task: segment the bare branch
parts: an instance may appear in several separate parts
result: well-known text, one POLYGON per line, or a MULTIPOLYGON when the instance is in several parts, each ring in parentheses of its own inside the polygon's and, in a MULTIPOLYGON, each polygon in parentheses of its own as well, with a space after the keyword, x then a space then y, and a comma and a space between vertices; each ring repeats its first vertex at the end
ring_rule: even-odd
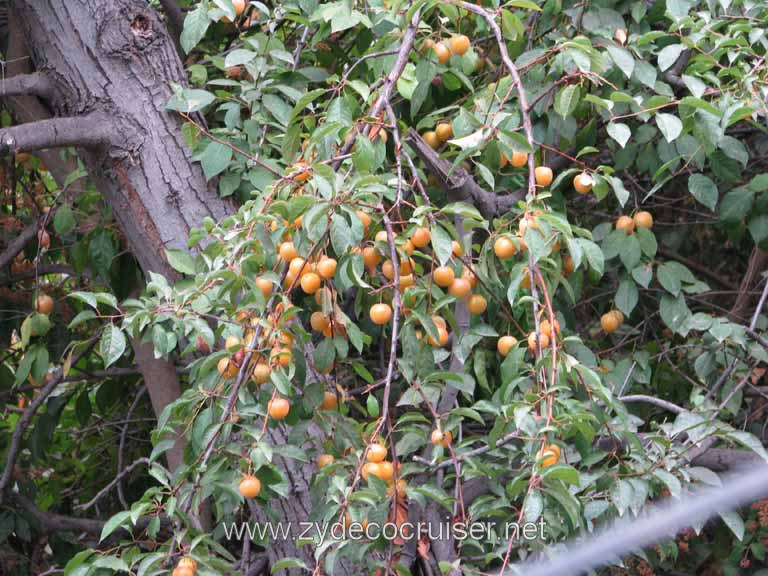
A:
POLYGON ((37 222, 34 223, 26 228, 10 242, 6 250, 0 253, 0 269, 6 268, 13 260, 24 248, 25 246, 35 238, 39 227, 37 222))
POLYGON ((110 142, 110 135, 111 125, 104 116, 95 114, 78 117, 54 118, 16 126, 0 130, 0 152, 10 151, 15 152, 27 152, 50 148, 67 147, 71 146, 89 148, 102 146, 110 142))
POLYGON ((629 395, 620 397, 619 400, 625 403, 648 403, 657 406, 674 413, 679 414, 687 411, 687 410, 671 402, 651 396, 638 394, 639 395, 629 395))
POLYGON ((53 85, 47 75, 35 72, 36 73, 22 74, 0 80, 0 97, 21 96, 36 96, 44 98, 50 98, 53 93, 53 85))
POLYGON ((142 457, 132 463, 124 469, 109 483, 96 494, 91 500, 84 504, 76 505, 73 509, 84 511, 92 507, 98 501, 109 493, 112 488, 120 482, 123 477, 131 472, 136 467, 144 465, 150 465, 150 458, 142 457))

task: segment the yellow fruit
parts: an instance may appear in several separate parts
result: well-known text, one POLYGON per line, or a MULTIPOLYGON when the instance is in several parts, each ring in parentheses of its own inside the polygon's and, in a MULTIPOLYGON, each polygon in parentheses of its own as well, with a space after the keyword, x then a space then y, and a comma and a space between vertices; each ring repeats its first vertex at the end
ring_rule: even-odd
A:
POLYGON ((245 11, 246 5, 246 0, 233 0, 233 7, 234 5, 236 15, 239 16, 245 11))
POLYGON ((54 301, 49 295, 45 294, 40 294, 36 301, 36 311, 41 314, 45 315, 49 315, 53 312, 54 308, 54 301))
MULTIPOLYGON (((541 333, 546 335, 548 338, 552 338, 552 327, 550 322, 548 319, 544 319, 540 324, 540 329, 541 333)), ((560 333, 560 327, 559 322, 556 318, 554 326, 556 335, 560 333)))
POLYGON ((437 124, 435 131, 437 137, 439 141, 443 143, 452 138, 453 134, 452 125, 446 122, 437 124))
POLYGON ((424 141, 433 149, 437 149, 440 145, 440 141, 435 132, 433 131, 428 131, 423 134, 424 141))
POLYGON ((583 194, 589 193, 592 189, 594 183, 592 177, 587 172, 583 172, 574 177, 573 184, 575 189, 578 193, 583 194))
POLYGON ((440 266, 433 271, 433 279, 435 283, 439 286, 443 287, 447 287, 451 285, 455 278, 455 274, 452 268, 445 266, 440 266))
POLYGON ((375 241, 378 242, 387 243, 388 241, 388 237, 387 232, 386 230, 382 230, 378 232, 377 232, 374 238, 375 241))
POLYGON ((506 357, 512 348, 516 347, 519 341, 514 337, 510 335, 506 335, 499 338, 497 342, 497 350, 501 356, 506 357))
POLYGON ((630 235, 633 233, 635 226, 635 221, 630 217, 625 215, 621 215, 617 220, 615 224, 616 229, 625 231, 626 235, 630 235))
POLYGON ((224 357, 219 360, 217 364, 217 369, 219 373, 223 378, 227 379, 231 379, 235 378, 238 374, 239 370, 238 366, 228 357, 224 357))
POLYGON ((602 315, 600 320, 602 329, 608 334, 615 332, 621 326, 623 319, 623 315, 619 316, 614 309, 602 315))
POLYGON ((512 155, 509 161, 512 166, 517 168, 522 167, 526 165, 528 161, 528 154, 524 152, 513 151, 512 155))
POLYGON ((453 296, 458 299, 462 299, 467 297, 470 293, 472 288, 470 282, 464 278, 455 278, 451 284, 448 290, 449 294, 453 296))
POLYGON ((378 464, 379 470, 377 475, 382 481, 389 482, 391 481, 394 475, 394 467, 392 462, 384 461, 378 464))
POLYGON ((363 249, 362 254, 363 259, 364 263, 367 268, 372 269, 378 265, 381 260, 381 256, 375 248, 371 246, 368 246, 363 249))
POLYGON ((462 34, 458 34, 451 37, 449 41, 450 47, 450 51, 454 54, 460 56, 466 53, 470 46, 470 41, 468 37, 462 34))
POLYGON ((318 469, 319 470, 333 463, 335 458, 330 454, 323 454, 318 457, 316 464, 318 469))
POLYGON ((255 281, 257 287, 261 292, 264 298, 268 298, 272 294, 273 286, 272 281, 262 277, 257 277, 255 281))
POLYGON ((442 443, 443 439, 444 439, 444 435, 442 431, 438 429, 434 429, 431 434, 431 440, 432 444, 436 446, 442 443))
POLYGON ((276 347, 271 350, 270 357, 271 362, 279 365, 284 368, 289 366, 291 362, 292 358, 292 354, 289 349, 278 347, 276 347))
POLYGON ((270 417, 276 420, 282 420, 287 416, 290 410, 290 404, 288 400, 283 398, 278 398, 271 399, 268 405, 268 413, 270 417))
POLYGON ((539 166, 535 168, 535 180, 537 185, 541 187, 546 187, 550 185, 553 180, 553 174, 552 169, 546 166, 539 166))
POLYGON ((298 256, 298 254, 294 245, 293 242, 283 242, 279 248, 279 254, 280 258, 284 261, 289 262, 298 256))
POLYGON ((446 449, 448 449, 449 446, 452 442, 452 434, 450 431, 446 431, 443 438, 441 442, 442 447, 446 449))
POLYGON ((317 265, 317 271, 320 276, 325 279, 331 279, 335 274, 337 267, 337 261, 332 258, 323 258, 317 265))
POLYGON ((295 181, 301 183, 305 182, 310 179, 312 175, 311 168, 306 162, 300 161, 293 165, 291 169, 291 173, 294 174, 293 179, 295 181))
POLYGON ((547 446, 543 449, 536 453, 536 457, 538 464, 541 468, 545 468, 553 465, 558 462, 558 457, 556 453, 547 446))
POLYGON ((469 297, 467 304, 470 314, 475 315, 480 315, 484 313, 487 307, 487 303, 486 298, 479 294, 474 294, 469 297))
POLYGON ((197 568, 197 563, 193 558, 189 557, 182 557, 179 561, 177 565, 178 568, 185 568, 190 569, 194 572, 197 568))
POLYGON ((310 266, 304 258, 299 257, 295 257, 290 261, 288 271, 289 274, 295 277, 300 276, 310 271, 310 266))
POLYGON ((301 277, 300 282, 301 287, 304 292, 308 294, 313 294, 320 288, 321 282, 319 275, 313 272, 309 272, 301 277))
POLYGON ((331 392, 326 391, 324 394, 323 400, 320 407, 324 410, 332 410, 338 408, 338 400, 337 395, 331 392))
POLYGON ((408 239, 407 241, 400 246, 401 250, 410 256, 413 255, 414 251, 415 251, 415 247, 411 239, 408 239))
POLYGON ((494 244, 494 254, 501 259, 508 259, 515 255, 517 248, 513 240, 506 236, 502 236, 497 238, 494 244))
POLYGON ((389 322, 392 317, 392 309, 387 303, 379 303, 373 305, 370 309, 369 314, 373 323, 379 325, 383 325, 389 322))
POLYGON ((425 52, 430 49, 433 49, 435 45, 435 41, 430 38, 428 38, 423 42, 422 47, 422 52, 425 52))
POLYGON ((231 335, 226 337, 225 344, 225 349, 230 350, 239 346, 240 346, 241 342, 237 336, 231 335))
POLYGON ((428 343, 432 346, 438 346, 442 347, 446 345, 449 339, 449 335, 446 327, 442 326, 438 326, 438 339, 437 343, 430 335, 428 338, 428 343))
POLYGON ((378 463, 384 461, 387 455, 387 451, 386 447, 381 444, 377 442, 372 442, 369 447, 366 458, 368 462, 373 463, 378 463))
POLYGON ((371 217, 365 212, 361 210, 356 210, 356 213, 363 227, 366 234, 371 223, 371 217))
POLYGON ((311 314, 310 319, 310 325, 312 329, 317 332, 323 332, 330 324, 330 320, 325 314, 320 311, 316 311, 311 314))
POLYGON ((245 475, 239 485, 239 491, 244 498, 253 498, 257 497, 261 490, 261 482, 255 476, 245 475))
POLYGON ((565 276, 568 276, 575 271, 575 264, 573 260, 570 256, 567 255, 563 257, 563 272, 565 276))
POLYGON ((440 42, 433 45, 433 50, 437 58, 439 63, 445 65, 450 61, 452 55, 451 51, 444 43, 440 42))
POLYGON ((195 576, 196 571, 188 567, 176 566, 172 572, 172 576, 195 576))
POLYGON ((634 222, 636 228, 644 228, 648 229, 652 228, 653 224, 653 218, 650 212, 644 211, 640 211, 635 214, 633 218, 634 222))
POLYGON ((382 265, 382 274, 389 280, 394 280, 394 267, 392 262, 390 259, 386 259, 382 265))
POLYGON ((500 168, 504 168, 509 162, 509 159, 504 153, 500 152, 500 168))
POLYGON ((469 281, 472 288, 473 289, 477 286, 477 277, 470 269, 465 267, 462 271, 461 277, 469 281))
POLYGON ((370 462, 366 462, 362 468, 362 474, 363 480, 368 481, 369 477, 374 476, 378 477, 380 474, 380 466, 378 463, 370 462))
POLYGON ((454 240, 453 242, 452 240, 452 256, 456 257, 460 257, 464 255, 464 251, 460 243, 454 240))
POLYGON ((420 228, 416 228, 411 236, 410 240, 415 247, 419 248, 423 248, 427 246, 430 242, 431 238, 431 234, 428 228, 418 227, 420 228))
POLYGON ((265 362, 258 362, 254 367, 251 377, 253 381, 257 384, 262 384, 266 383, 269 379, 271 375, 271 367, 265 362))
MULTIPOLYGON (((531 352, 535 354, 536 352, 536 332, 531 332, 528 337, 528 347, 531 352)), ((541 333, 539 335, 539 340, 542 351, 546 349, 549 345, 550 341, 549 337, 545 334, 541 333)))

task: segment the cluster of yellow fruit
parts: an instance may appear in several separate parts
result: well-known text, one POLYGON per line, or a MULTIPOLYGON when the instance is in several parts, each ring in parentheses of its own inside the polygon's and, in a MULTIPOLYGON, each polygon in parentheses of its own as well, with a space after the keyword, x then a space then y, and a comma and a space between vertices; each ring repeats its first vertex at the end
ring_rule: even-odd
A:
POLYGON ((650 212, 644 211, 638 211, 632 216, 622 215, 616 220, 615 227, 618 230, 624 230, 627 235, 631 235, 636 228, 643 228, 650 229, 653 225, 653 218, 650 212))
POLYGON ((446 449, 449 447, 452 442, 452 434, 449 430, 444 432, 439 428, 435 428, 431 434, 431 440, 432 444, 436 446, 439 445, 446 449))
MULTIPOLYGON (((390 496, 393 491, 395 467, 391 461, 386 460, 388 453, 387 449, 381 442, 375 441, 369 445, 366 457, 367 462, 363 466, 361 471, 363 480, 367 481, 371 477, 376 477, 390 485, 388 493, 390 496)), ((407 486, 403 479, 398 479, 397 489, 399 497, 404 497, 406 492, 407 486)), ((398 464, 398 474, 400 471, 402 465, 398 464)))
POLYGON ((623 323, 625 318, 622 312, 616 309, 614 309, 602 315, 600 320, 602 329, 608 334, 615 332, 623 323))
POLYGON ((193 558, 189 557, 182 557, 177 564, 172 573, 172 576, 195 576, 197 569, 197 563, 193 558))
POLYGON ((470 40, 466 35, 460 34, 455 34, 449 39, 447 44, 444 42, 435 42, 431 39, 427 39, 423 45, 424 50, 432 49, 439 63, 444 65, 448 63, 453 55, 461 56, 469 50, 470 46, 470 40))
POLYGON ((432 149, 437 149, 453 136, 452 124, 446 122, 439 122, 436 126, 434 131, 428 131, 423 134, 423 138, 432 149))
POLYGON ((536 457, 540 468, 545 468, 555 464, 560 460, 561 450, 559 446, 555 444, 548 444, 544 446, 537 452, 536 457))

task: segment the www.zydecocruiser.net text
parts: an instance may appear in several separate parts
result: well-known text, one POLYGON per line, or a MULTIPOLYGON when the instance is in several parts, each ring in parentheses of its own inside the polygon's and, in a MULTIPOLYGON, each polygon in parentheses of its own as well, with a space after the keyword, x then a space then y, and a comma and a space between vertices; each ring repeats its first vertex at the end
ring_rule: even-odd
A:
POLYGON ((329 539, 338 540, 371 540, 382 537, 388 540, 408 540, 413 539, 446 540, 450 539, 483 541, 499 539, 507 540, 532 540, 544 538, 545 521, 541 517, 538 522, 519 523, 515 522, 476 522, 432 523, 422 522, 415 524, 408 522, 397 524, 393 522, 382 523, 368 522, 364 524, 357 522, 346 523, 292 522, 267 522, 263 523, 225 522, 222 526, 225 537, 229 540, 239 540, 246 538, 255 541, 277 541, 281 540, 325 542, 329 539))

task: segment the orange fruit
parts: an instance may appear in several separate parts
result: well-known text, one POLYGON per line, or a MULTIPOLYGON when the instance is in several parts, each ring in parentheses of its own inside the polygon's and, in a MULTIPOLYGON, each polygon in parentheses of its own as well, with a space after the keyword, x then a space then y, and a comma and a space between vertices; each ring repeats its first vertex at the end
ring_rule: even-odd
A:
POLYGON ((375 241, 378 242, 387 243, 388 241, 388 235, 386 230, 382 230, 378 232, 377 232, 374 238, 375 241))
POLYGON ((626 235, 630 235, 633 233, 635 226, 635 221, 630 217, 625 215, 621 215, 617 220, 615 224, 616 229, 625 231, 626 235))
POLYGON ((444 431, 444 436, 441 442, 442 447, 446 449, 448 449, 449 446, 452 442, 452 434, 450 431, 446 431, 445 433, 444 431))
POLYGON ((308 294, 313 294, 319 289, 321 284, 321 280, 319 275, 313 272, 309 272, 301 277, 300 282, 301 287, 304 292, 308 294))
POLYGON ((563 257, 563 272, 566 277, 575 271, 575 265, 573 259, 567 255, 563 257))
POLYGON ((335 458, 330 454, 323 454, 318 457, 316 464, 318 470, 319 470, 333 463, 335 458))
POLYGON ((378 474, 376 474, 380 479, 386 482, 391 481, 394 475, 394 468, 393 463, 385 460, 378 464, 379 468, 378 474))
POLYGON ((272 349, 270 356, 270 360, 275 363, 284 368, 289 366, 291 362, 292 358, 292 354, 289 349, 278 347, 272 349))
POLYGON ((338 400, 337 395, 331 392, 327 391, 324 394, 323 400, 320 407, 324 410, 332 410, 338 408, 338 400))
POLYGON ((432 48, 437 58, 439 63, 445 65, 450 61, 452 54, 450 49, 442 42, 434 44, 432 48))
POLYGON ((283 261, 289 262, 298 256, 297 251, 293 243, 294 242, 284 242, 280 245, 278 254, 283 261))
POLYGON ((217 369, 219 373, 223 378, 227 379, 231 379, 235 378, 238 374, 239 370, 238 366, 228 357, 223 357, 218 361, 217 365, 217 369))
POLYGON ((558 462, 558 456, 553 450, 549 449, 549 444, 542 449, 537 452, 536 457, 538 464, 541 468, 545 468, 553 465, 558 462))
POLYGON ((653 224, 653 218, 650 212, 646 211, 639 211, 634 215, 633 220, 636 228, 644 228, 648 229, 652 228, 653 224))
POLYGON ((387 455, 387 448, 379 442, 374 442, 370 444, 366 457, 367 461, 371 463, 378 463, 384 461, 387 455))
POLYGON ((197 563, 193 558, 184 556, 180 559, 177 565, 177 568, 186 568, 192 570, 194 573, 197 569, 197 563))
POLYGON ((367 481, 370 476, 374 476, 378 477, 380 474, 380 466, 378 463, 370 462, 366 462, 363 466, 361 471, 363 480, 367 481))
MULTIPOLYGON (((536 332, 531 332, 528 337, 528 347, 531 352, 535 354, 536 352, 536 332)), ((542 351, 546 349, 549 345, 550 341, 549 337, 545 333, 540 333, 539 336, 541 348, 542 351)))
POLYGON ((454 240, 451 244, 452 244, 452 256, 456 257, 460 257, 464 255, 464 251, 460 243, 454 240))
POLYGON ((362 254, 363 260, 366 267, 370 269, 375 268, 379 263, 381 261, 381 257, 377 250, 372 246, 368 246, 363 249, 362 254))
MULTIPOLYGON (((550 322, 548 319, 544 319, 540 324, 540 331, 544 334, 549 338, 553 337, 552 336, 552 327, 550 322)), ((558 334, 560 333, 560 329, 559 320, 555 319, 554 327, 555 329, 555 333, 558 334)))
POLYGON ((326 257, 320 260, 317 265, 317 271, 320 276, 324 279, 331 279, 335 274, 337 267, 337 262, 335 259, 326 257))
POLYGON ((241 343, 240 339, 237 336, 231 335, 225 339, 225 349, 229 350, 238 347, 241 343))
POLYGON ((54 301, 49 295, 45 294, 40 294, 36 301, 36 311, 41 314, 45 315, 49 315, 53 312, 54 308, 54 301))
POLYGON ((269 380, 271 373, 271 367, 265 362, 258 362, 254 367, 253 371, 251 375, 252 380, 257 384, 261 384, 265 383, 269 380))
POLYGON ((394 280, 394 267, 392 262, 390 259, 386 259, 382 265, 382 274, 389 280, 394 280))
POLYGON ((436 268, 433 272, 433 279, 435 283, 439 286, 443 287, 447 287, 452 284, 455 278, 455 274, 452 268, 445 266, 441 266, 436 268))
POLYGON ((435 132, 433 131, 428 131, 423 134, 424 141, 433 149, 437 149, 440 145, 440 141, 435 132))
POLYGON ((608 334, 615 332, 621 325, 623 321, 623 314, 620 315, 620 311, 617 315, 618 310, 612 310, 602 315, 600 320, 602 329, 608 334))
POLYGON ((438 123, 435 129, 436 136, 440 142, 444 142, 452 138, 453 135, 452 124, 445 122, 441 123, 438 123))
POLYGON ((172 572, 172 576, 195 576, 196 571, 188 567, 176 566, 172 572))
POLYGON ((431 234, 428 228, 420 227, 416 228, 411 236, 410 240, 415 247, 419 248, 423 248, 427 246, 430 242, 431 238, 431 234))
POLYGON ((356 214, 358 218, 363 226, 365 232, 367 232, 369 227, 371 223, 371 217, 365 212, 361 210, 356 210, 356 214))
POLYGON ((379 325, 383 325, 387 323, 391 320, 393 312, 391 307, 385 303, 379 303, 373 305, 370 309, 369 314, 373 323, 379 325))
POLYGON ((506 357, 512 348, 516 347, 519 341, 514 337, 510 335, 504 335, 498 339, 497 344, 497 350, 501 356, 506 357))
POLYGON ((282 420, 288 415, 290 408, 290 402, 286 399, 277 397, 270 401, 268 405, 268 413, 270 417, 276 420, 282 420))
POLYGON ((487 307, 487 302, 485 297, 479 294, 474 294, 469 297, 467 304, 470 314, 475 315, 480 315, 484 313, 487 307))
POLYGON ((493 249, 496 256, 502 259, 508 259, 515 255, 517 248, 513 240, 505 236, 499 236, 494 243, 493 249))
POLYGON ((467 279, 459 277, 454 279, 449 288, 448 291, 451 295, 458 299, 462 299, 467 297, 470 293, 472 288, 470 283, 467 279))
POLYGON ((469 281, 473 290, 476 286, 478 281, 475 275, 470 269, 465 267, 462 271, 461 277, 469 281))
POLYGON ((294 277, 300 276, 305 273, 310 271, 310 266, 304 258, 298 257, 294 257, 289 264, 288 273, 294 277))
POLYGON ((233 0, 233 7, 234 5, 236 15, 239 16, 245 11, 246 5, 246 0, 233 0))
POLYGON ((535 168, 535 180, 537 185, 541 187, 546 187, 550 185, 553 179, 553 174, 552 169, 546 166, 539 166, 535 168))
POLYGON ((324 313, 320 311, 316 311, 311 314, 310 319, 310 325, 312 329, 317 332, 323 332, 330 324, 330 319, 324 313))
POLYGON ((466 53, 470 46, 470 42, 469 38, 465 35, 461 34, 456 34, 451 37, 449 41, 450 51, 454 54, 460 56, 466 53))
POLYGON ((583 194, 589 193, 592 189, 593 185, 593 180, 591 176, 586 172, 582 172, 574 177, 573 184, 574 188, 578 193, 583 194))
POLYGON ((262 277, 257 277, 255 281, 257 287, 261 292, 264 298, 268 298, 272 294, 273 286, 272 281, 262 277))
POLYGON ((251 475, 244 475, 244 476, 239 485, 239 491, 244 498, 253 498, 257 497, 261 490, 261 483, 259 479, 251 475))
POLYGON ((435 41, 430 38, 428 38, 423 42, 422 47, 422 51, 425 52, 430 49, 433 49, 435 45, 435 41))
POLYGON ((448 343, 449 335, 447 329, 445 326, 438 325, 438 339, 437 343, 430 335, 428 338, 428 343, 432 346, 444 346, 448 343))
POLYGON ((432 444, 436 446, 436 445, 441 444, 444 438, 444 435, 442 431, 436 428, 432 431, 431 436, 431 440, 432 444))
POLYGON ((524 152, 513 151, 512 155, 509 161, 512 166, 517 168, 522 167, 526 165, 528 161, 528 154, 524 152))
POLYGON ((408 239, 400 246, 401 250, 410 256, 414 253, 415 249, 415 247, 411 239, 408 239))

